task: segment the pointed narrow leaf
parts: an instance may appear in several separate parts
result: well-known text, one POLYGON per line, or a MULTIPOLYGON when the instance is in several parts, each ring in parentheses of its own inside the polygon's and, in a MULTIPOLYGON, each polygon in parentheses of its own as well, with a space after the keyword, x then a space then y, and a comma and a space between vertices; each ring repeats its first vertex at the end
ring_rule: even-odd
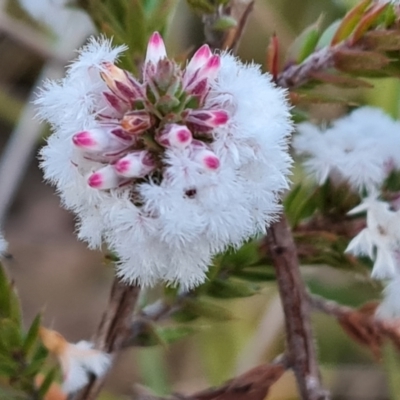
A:
POLYGON ((41 324, 41 316, 40 314, 36 316, 29 329, 24 340, 23 347, 24 354, 28 354, 36 342, 37 342, 38 338, 39 329, 41 324))
POLYGON ((331 42, 336 32, 342 21, 340 20, 336 20, 327 27, 320 37, 316 47, 317 50, 325 47, 330 45, 331 42))
POLYGON ((365 11, 371 4, 372 0, 364 0, 359 3, 353 8, 345 15, 334 36, 331 42, 331 46, 341 42, 349 37, 352 33, 354 29, 359 22, 363 16, 365 11))
POLYGON ((233 318, 231 313, 226 308, 222 307, 210 302, 198 299, 187 299, 184 303, 184 309, 188 310, 199 317, 204 317, 216 321, 228 321, 233 318))
POLYGON ((5 346, 10 352, 14 349, 18 349, 22 344, 22 339, 21 335, 20 328, 14 321, 8 318, 0 320, 0 341, 2 342, 2 346, 5 346))
POLYGON ((50 387, 55 381, 57 374, 57 368, 52 368, 45 376, 43 381, 40 385, 39 389, 38 390, 38 397, 40 398, 44 397, 50 388, 50 387))
POLYGON ((351 40, 351 44, 355 43, 360 39, 361 39, 364 34, 378 19, 382 15, 386 8, 387 8, 388 4, 378 4, 363 16, 361 20, 355 28, 351 40))
POLYGON ((373 86, 372 84, 364 80, 349 76, 341 74, 337 74, 322 72, 314 72, 310 74, 312 78, 335 86, 347 88, 356 88, 361 87, 368 88, 372 88, 373 86))
POLYGON ((212 281, 207 289, 207 295, 211 297, 218 298, 233 298, 248 297, 253 295, 258 292, 255 288, 247 283, 238 282, 234 282, 229 280, 216 279, 212 281))
POLYGON ((286 64, 291 64, 295 63, 297 64, 304 60, 315 48, 319 38, 320 33, 320 27, 322 20, 321 16, 317 21, 303 30, 300 34, 293 42, 289 48, 287 52, 286 60, 286 64), (317 35, 319 37, 316 39, 317 35))
POLYGON ((157 332, 158 334, 166 344, 172 343, 182 339, 196 332, 196 328, 189 326, 170 326, 168 327, 161 327, 157 328, 157 332))
POLYGON ((384 55, 380 53, 371 51, 354 50, 346 49, 342 49, 342 50, 335 52, 334 58, 335 66, 338 69, 347 72, 370 71, 375 71, 379 73, 382 69, 390 63, 390 59, 384 55))
POLYGON ((232 275, 243 280, 245 280, 251 282, 260 282, 275 281, 276 279, 276 274, 266 266, 262 269, 252 270, 247 269, 233 272, 232 275))
POLYGON ((389 51, 398 50, 400 49, 400 31, 396 30, 374 30, 366 33, 361 40, 360 44, 371 50, 389 51))
POLYGON ((10 284, 4 270, 3 266, 0 263, 0 318, 6 318, 10 317, 10 305, 11 301, 12 291, 10 287, 10 284))
POLYGON ((270 40, 270 42, 267 49, 267 54, 266 65, 267 69, 271 74, 272 75, 274 80, 276 80, 279 71, 279 67, 278 63, 279 59, 279 43, 276 34, 273 34, 273 35, 270 40))

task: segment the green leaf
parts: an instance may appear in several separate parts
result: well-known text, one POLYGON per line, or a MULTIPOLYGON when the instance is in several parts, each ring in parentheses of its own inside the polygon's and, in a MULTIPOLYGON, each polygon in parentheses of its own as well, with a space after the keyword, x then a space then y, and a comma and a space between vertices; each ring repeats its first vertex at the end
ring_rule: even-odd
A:
POLYGON ((274 281, 276 280, 276 276, 275 272, 266 266, 258 267, 258 269, 248 269, 237 271, 232 272, 232 276, 248 281, 253 282, 259 282, 274 281))
POLYGON ((320 17, 315 23, 309 26, 301 32, 299 36, 295 39, 289 48, 287 52, 286 63, 293 63, 293 62, 297 64, 301 62, 309 55, 313 52, 318 42, 320 35, 320 25, 322 21, 322 17, 320 17))
POLYGON ((261 257, 259 251, 259 245, 258 241, 254 240, 243 244, 241 248, 235 251, 234 249, 230 249, 222 256, 221 263, 221 267, 224 269, 241 269, 247 266, 258 262, 261 257))
POLYGON ((316 49, 320 49, 330 45, 335 34, 342 21, 341 20, 337 20, 330 24, 321 35, 317 44, 316 49))
POLYGON ((25 374, 29 376, 34 376, 38 374, 46 361, 46 360, 48 356, 48 351, 42 344, 38 345, 33 355, 29 364, 25 370, 25 374))
POLYGON ((196 12, 202 13, 211 14, 216 10, 216 8, 210 1, 204 0, 187 0, 188 5, 196 12))
POLYGON ((248 297, 253 295, 258 292, 255 288, 246 283, 240 282, 234 282, 230 280, 215 279, 211 282, 207 288, 206 294, 211 297, 218 298, 225 298, 223 299, 233 298, 248 297))
POLYGON ((367 31, 371 27, 376 24, 379 18, 384 12, 388 4, 378 4, 365 14, 355 28, 351 40, 352 44, 356 43, 367 31))
POLYGON ((345 16, 339 26, 331 42, 331 46, 337 44, 348 38, 352 33, 354 29, 357 25, 363 16, 366 10, 371 4, 372 0, 363 0, 350 10, 345 16))
POLYGON ((41 316, 40 314, 35 317, 35 318, 30 327, 25 337, 23 344, 23 350, 24 354, 28 354, 38 339, 39 330, 41 323, 41 316))
POLYGON ((22 344, 22 340, 20 328, 13 320, 7 318, 0 320, 0 337, 1 347, 4 347, 10 351, 14 349, 19 349, 22 344))
POLYGON ((225 31, 231 28, 233 28, 237 26, 237 21, 233 17, 227 16, 223 16, 220 18, 214 23, 213 28, 214 30, 221 31, 225 31))
POLYGON ((157 328, 157 332, 159 337, 162 338, 163 342, 168 344, 171 343, 175 342, 184 338, 196 332, 196 329, 190 326, 171 326, 167 327, 161 327, 157 328))
POLYGON ((190 310, 200 317, 205 317, 205 318, 217 321, 230 321, 233 317, 230 311, 225 308, 204 300, 197 299, 189 302, 186 305, 190 310))
POLYGON ((9 282, 4 270, 3 266, 0 263, 0 318, 6 318, 10 317, 11 299, 12 294, 9 282))
POLYGON ((10 377, 15 375, 19 368, 19 367, 18 363, 14 360, 10 354, 6 355, 4 355, 0 354, 0 376, 10 377))
POLYGON ((43 381, 40 386, 38 390, 38 396, 39 398, 43 398, 50 388, 50 387, 55 380, 57 375, 58 369, 56 368, 52 368, 45 376, 43 381))

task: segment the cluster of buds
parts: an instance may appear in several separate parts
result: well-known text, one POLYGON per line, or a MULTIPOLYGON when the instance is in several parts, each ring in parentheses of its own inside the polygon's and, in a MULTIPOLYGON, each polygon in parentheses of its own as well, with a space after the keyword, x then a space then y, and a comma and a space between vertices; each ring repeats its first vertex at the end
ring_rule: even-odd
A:
POLYGON ((72 138, 74 146, 80 150, 86 159, 103 164, 100 168, 90 174, 87 181, 89 186, 96 189, 106 190, 137 182, 153 174, 162 180, 166 159, 164 155, 167 149, 179 152, 185 152, 192 161, 198 164, 201 169, 215 171, 220 167, 220 160, 210 148, 213 138, 213 129, 228 122, 228 114, 223 109, 209 107, 204 108, 205 100, 210 88, 210 84, 217 76, 221 63, 219 55, 214 55, 206 44, 195 53, 185 69, 181 69, 175 62, 167 58, 165 47, 162 38, 158 33, 154 33, 150 38, 143 70, 142 82, 138 81, 128 72, 109 62, 103 62, 100 74, 109 89, 102 94, 110 107, 98 116, 100 128, 78 132, 72 138))

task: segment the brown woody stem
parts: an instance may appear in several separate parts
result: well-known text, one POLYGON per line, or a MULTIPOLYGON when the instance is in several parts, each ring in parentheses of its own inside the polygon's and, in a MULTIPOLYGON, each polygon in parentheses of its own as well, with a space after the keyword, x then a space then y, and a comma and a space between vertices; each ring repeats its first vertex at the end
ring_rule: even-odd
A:
POLYGON ((335 61, 334 59, 337 52, 342 49, 348 47, 348 42, 343 42, 333 47, 327 46, 317 51, 312 54, 301 63, 288 67, 279 74, 276 81, 277 85, 286 88, 295 88, 300 86, 305 83, 311 78, 313 73, 334 67, 335 61))
MULTIPOLYGON (((113 282, 109 302, 107 308, 104 313, 94 339, 95 348, 108 353, 115 353, 122 348, 124 342, 129 335, 134 311, 140 290, 140 286, 127 285, 123 283, 116 277, 113 282)), ((92 400, 96 399, 104 382, 105 377, 92 377, 88 385, 77 394, 70 400, 92 400)))
POLYGON ((315 400, 330 399, 329 394, 322 387, 312 332, 310 317, 310 307, 305 288, 300 272, 297 251, 289 225, 285 216, 283 214, 281 219, 270 227, 266 240, 276 273, 278 286, 285 316, 285 321, 288 352, 288 361, 295 374, 302 400, 315 400))

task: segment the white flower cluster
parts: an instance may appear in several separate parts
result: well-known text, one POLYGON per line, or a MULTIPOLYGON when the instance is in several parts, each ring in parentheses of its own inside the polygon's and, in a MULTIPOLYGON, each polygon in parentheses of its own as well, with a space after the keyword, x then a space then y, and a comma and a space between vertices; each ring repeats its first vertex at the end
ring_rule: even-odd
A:
POLYGON ((366 191, 368 195, 361 204, 349 212, 350 215, 366 212, 366 227, 350 242, 346 251, 358 256, 366 256, 374 261, 372 277, 389 283, 384 293, 385 297, 378 311, 381 316, 400 316, 400 289, 400 211, 396 202, 392 204, 396 210, 392 209, 391 204, 378 199, 382 185, 391 172, 400 169, 400 122, 394 120, 379 109, 371 107, 362 107, 333 122, 330 126, 322 129, 310 123, 302 123, 298 125, 298 135, 294 138, 293 147, 297 154, 306 156, 304 168, 317 179, 319 184, 323 184, 328 178, 337 183, 347 182, 349 187, 362 193, 366 191))
POLYGON ((370 197, 365 199, 359 206, 351 210, 349 214, 356 214, 362 212, 367 212, 367 225, 349 244, 346 251, 355 255, 367 256, 375 261, 371 276, 377 279, 385 280, 389 282, 384 294, 384 300, 378 310, 378 315, 385 317, 389 317, 400 316, 400 210, 395 211, 390 209, 390 204, 386 202, 380 201, 374 197, 370 197))
POLYGON ((229 54, 213 55, 207 45, 200 48, 184 70, 167 57, 161 37, 156 33, 150 39, 141 81, 113 64, 125 47, 112 48, 109 41, 102 39, 92 39, 69 69, 66 77, 58 82, 47 82, 37 101, 40 116, 52 124, 53 132, 41 153, 45 178, 55 184, 65 207, 74 211, 79 219, 79 238, 88 242, 91 248, 99 247, 104 240, 121 259, 116 272, 125 281, 151 285, 160 280, 180 284, 186 289, 202 283, 212 256, 230 246, 238 247, 247 239, 264 231, 280 211, 279 200, 281 192, 287 188, 291 159, 288 153, 288 141, 292 128, 285 90, 275 87, 268 74, 262 74, 257 65, 245 65, 229 54))
POLYGON ((347 181, 353 189, 358 190, 366 189, 369 193, 379 188, 393 169, 400 169, 400 122, 392 119, 379 109, 371 107, 362 107, 335 121, 324 130, 310 123, 302 123, 297 126, 299 134, 294 137, 293 144, 294 149, 297 154, 307 156, 304 166, 307 172, 315 176, 319 184, 323 184, 328 177, 335 181, 347 181))

